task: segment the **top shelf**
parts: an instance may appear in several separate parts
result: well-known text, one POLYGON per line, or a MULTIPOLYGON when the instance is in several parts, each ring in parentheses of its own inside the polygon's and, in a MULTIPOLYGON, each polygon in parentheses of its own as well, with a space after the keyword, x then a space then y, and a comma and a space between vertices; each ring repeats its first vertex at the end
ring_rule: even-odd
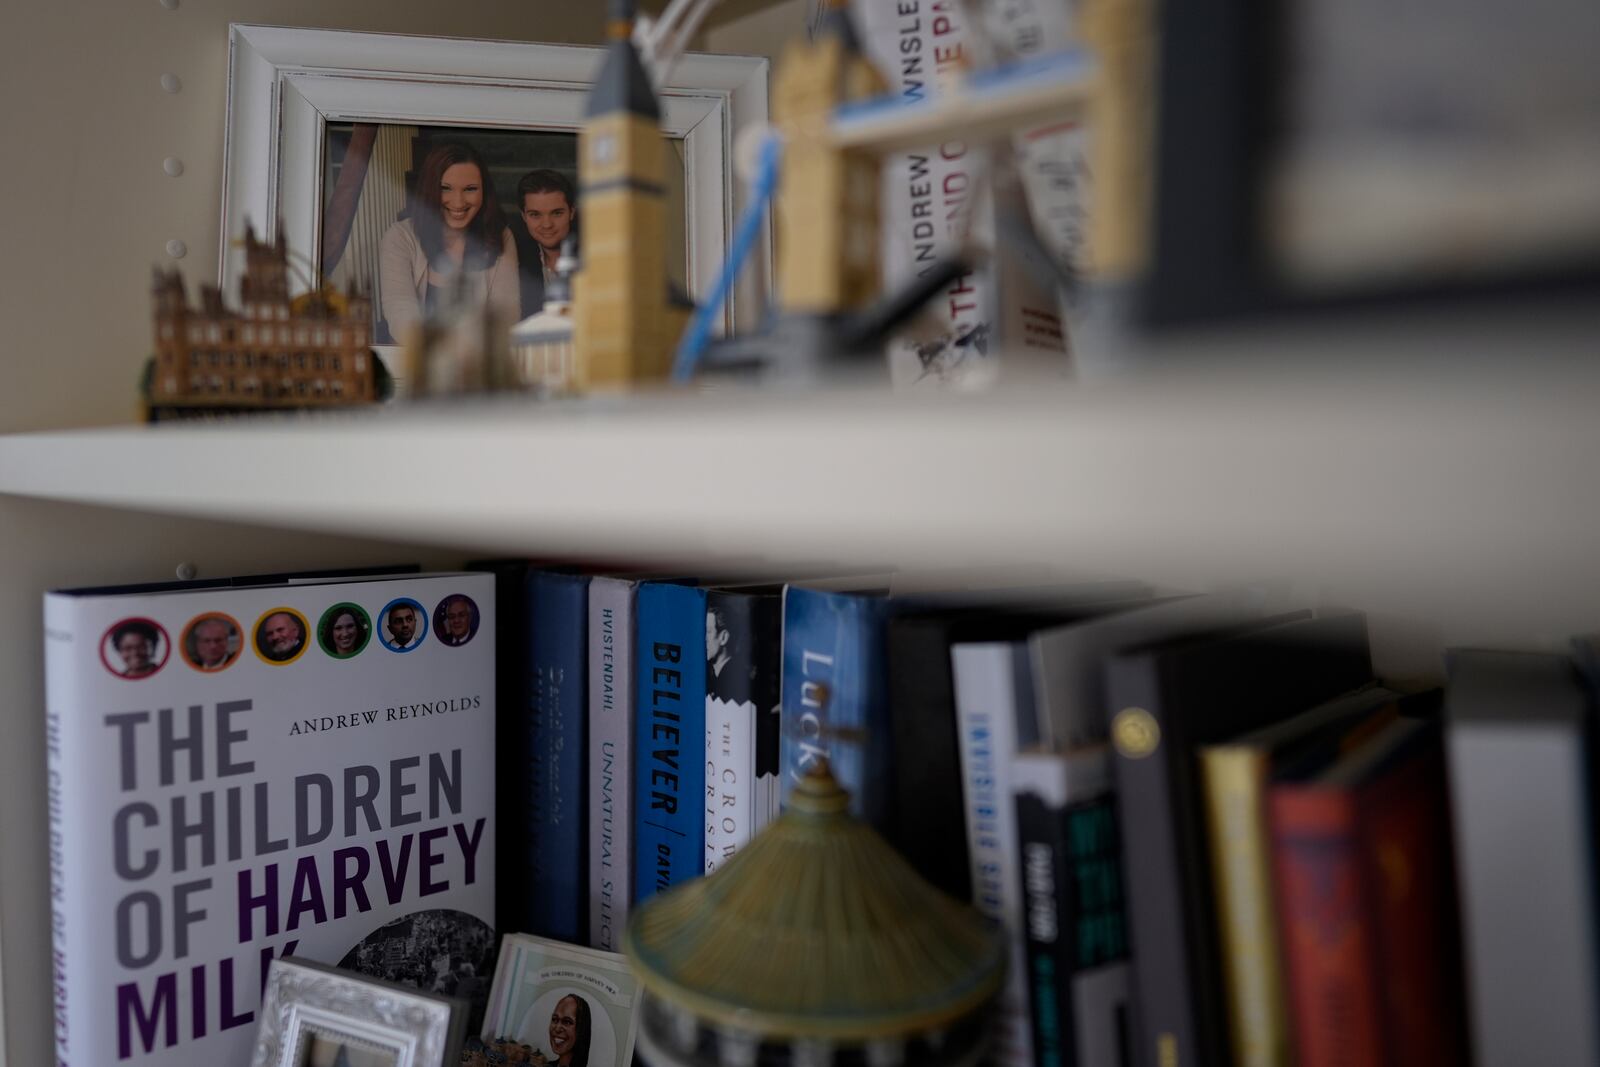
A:
POLYGON ((1373 610, 1484 620, 1498 627, 1587 626, 1600 599, 1600 373, 1547 364, 1510 371, 1265 373, 1260 366, 1003 389, 983 394, 739 391, 538 404, 507 398, 396 407, 353 414, 0 436, 0 492, 62 501, 445 545, 476 552, 690 565, 701 575, 794 567, 1012 568, 1124 575, 1189 585, 1278 576, 1373 610))

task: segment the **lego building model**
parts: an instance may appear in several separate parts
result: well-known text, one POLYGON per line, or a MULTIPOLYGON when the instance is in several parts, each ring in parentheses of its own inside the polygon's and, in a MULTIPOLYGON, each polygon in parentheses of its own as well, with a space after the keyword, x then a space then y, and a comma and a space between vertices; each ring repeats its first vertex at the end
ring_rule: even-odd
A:
POLYGON ((785 143, 778 176, 783 195, 776 200, 777 258, 777 314, 802 314, 832 317, 865 307, 879 294, 879 168, 875 157, 840 146, 828 133, 831 117, 841 105, 883 95, 888 86, 860 49, 842 0, 830 0, 815 40, 791 40, 782 56, 773 83, 773 121, 785 143))
POLYGON ((584 217, 583 267, 574 282, 573 386, 583 391, 621 387, 666 378, 675 346, 691 310, 670 294, 664 271, 665 225, 665 149, 656 94, 632 38, 635 5, 629 0, 613 0, 608 49, 588 101, 584 125, 579 135, 580 195, 584 217))
MULTIPOLYGON (((891 333, 989 252, 970 239, 889 294, 880 294, 880 172, 885 155, 919 145, 968 138, 1002 143, 1013 131, 1048 120, 1084 117, 1095 88, 1096 70, 1083 52, 1074 50, 966 75, 949 90, 906 101, 886 92, 886 84, 860 46, 844 0, 828 0, 814 36, 788 45, 773 76, 773 126, 747 208, 715 289, 685 334, 692 306, 673 296, 664 280, 664 150, 656 91, 635 39, 633 2, 613 0, 607 53, 589 98, 578 147, 585 229, 581 268, 573 281, 570 389, 585 392, 690 376, 699 362, 723 368, 758 368, 790 379, 817 379, 847 368, 881 367, 881 346, 891 333), (778 257, 773 305, 760 331, 711 342, 711 319, 742 264, 769 200, 775 213, 778 257)), ((1039 246, 1031 224, 1007 230, 1005 241, 1039 246)))
POLYGON ((540 311, 518 323, 512 330, 509 349, 510 375, 518 386, 551 395, 568 391, 573 385, 573 364, 571 276, 577 264, 573 239, 564 240, 554 277, 546 285, 544 304, 540 311))
POLYGON ((155 270, 153 288, 154 355, 147 364, 144 397, 148 421, 303 408, 331 408, 370 404, 380 400, 384 378, 379 360, 370 352, 371 301, 363 292, 344 295, 327 288, 290 300, 288 282, 288 251, 282 229, 272 243, 259 241, 249 228, 244 239, 247 268, 241 280, 241 312, 228 310, 216 286, 201 286, 199 308, 189 306, 179 272, 155 270))
MULTIPOLYGON (((759 367, 779 377, 803 380, 827 377, 852 368, 881 370, 881 348, 887 337, 933 297, 970 270, 986 251, 967 238, 958 250, 928 265, 891 293, 879 295, 880 172, 884 156, 923 144, 965 139, 1000 141, 1014 130, 1049 119, 1082 115, 1092 95, 1094 69, 1082 52, 1070 52, 969 75, 951 90, 906 101, 884 92, 884 83, 861 49, 844 0, 829 0, 813 40, 793 42, 781 56, 773 81, 773 135, 780 143, 774 206, 778 235, 777 290, 771 314, 759 333, 709 342, 699 328, 692 329, 679 354, 680 369, 701 360, 719 367, 759 367)), ((1039 241, 1031 229, 1025 234, 1007 233, 1007 240, 1039 241)))

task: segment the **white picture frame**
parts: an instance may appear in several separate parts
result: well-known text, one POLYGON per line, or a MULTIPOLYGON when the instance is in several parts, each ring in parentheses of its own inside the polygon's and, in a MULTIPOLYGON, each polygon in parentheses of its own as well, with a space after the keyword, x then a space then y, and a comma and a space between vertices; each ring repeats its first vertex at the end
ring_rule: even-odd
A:
POLYGON ((466 1004, 293 957, 273 960, 266 979, 251 1067, 324 1067, 315 1053, 330 1045, 344 1047, 351 1061, 374 1067, 439 1067, 451 1064, 459 1049, 466 1004))
MULTIPOLYGON (((587 93, 605 49, 598 47, 231 24, 219 278, 221 290, 236 300, 244 255, 233 245, 251 223, 259 234, 272 234, 281 222, 291 249, 319 263, 326 124, 333 122, 407 123, 578 132, 587 93)), ((736 218, 745 206, 745 190, 733 175, 733 139, 746 125, 767 121, 768 60, 756 57, 686 54, 661 91, 663 134, 683 140, 687 221, 687 280, 690 297, 706 299, 723 262, 736 218)), ((739 280, 715 323, 721 334, 755 326, 765 309, 771 278, 770 218, 739 280)))

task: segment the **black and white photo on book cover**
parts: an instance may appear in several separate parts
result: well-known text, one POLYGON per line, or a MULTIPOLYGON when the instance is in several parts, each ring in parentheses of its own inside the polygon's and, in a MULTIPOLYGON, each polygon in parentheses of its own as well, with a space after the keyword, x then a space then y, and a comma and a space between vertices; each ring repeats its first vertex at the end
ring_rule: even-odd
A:
POLYGON ((58 1064, 164 1066, 247 1062, 265 975, 272 961, 291 954, 483 1004, 494 957, 494 594, 492 577, 482 574, 406 575, 381 578, 197 589, 60 592, 45 597, 48 779, 58 1064), (428 625, 437 612, 448 620, 445 635, 428 625))

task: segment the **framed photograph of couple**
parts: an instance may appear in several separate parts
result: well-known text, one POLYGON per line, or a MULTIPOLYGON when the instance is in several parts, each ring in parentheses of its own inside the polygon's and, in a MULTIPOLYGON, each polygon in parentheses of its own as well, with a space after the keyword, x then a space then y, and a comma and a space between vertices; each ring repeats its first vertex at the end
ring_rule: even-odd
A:
MULTIPOLYGON (((383 353, 417 317, 438 233, 464 229, 480 238, 488 301, 517 318, 534 313, 562 237, 574 236, 581 256, 582 209, 576 145, 589 87, 604 52, 602 48, 234 24, 231 28, 228 109, 219 283, 234 298, 245 263, 234 245, 249 225, 268 235, 282 227, 301 290, 321 281, 365 288, 374 298, 373 343, 383 353)), ((662 132, 669 144, 669 225, 663 257, 666 274, 697 300, 709 295, 746 192, 733 175, 731 144, 740 128, 767 119, 767 60, 759 58, 689 54, 676 64, 660 90, 662 132)), ((766 301, 771 270, 770 230, 764 230, 746 275, 724 303, 717 325, 722 332, 758 319, 766 301)))

